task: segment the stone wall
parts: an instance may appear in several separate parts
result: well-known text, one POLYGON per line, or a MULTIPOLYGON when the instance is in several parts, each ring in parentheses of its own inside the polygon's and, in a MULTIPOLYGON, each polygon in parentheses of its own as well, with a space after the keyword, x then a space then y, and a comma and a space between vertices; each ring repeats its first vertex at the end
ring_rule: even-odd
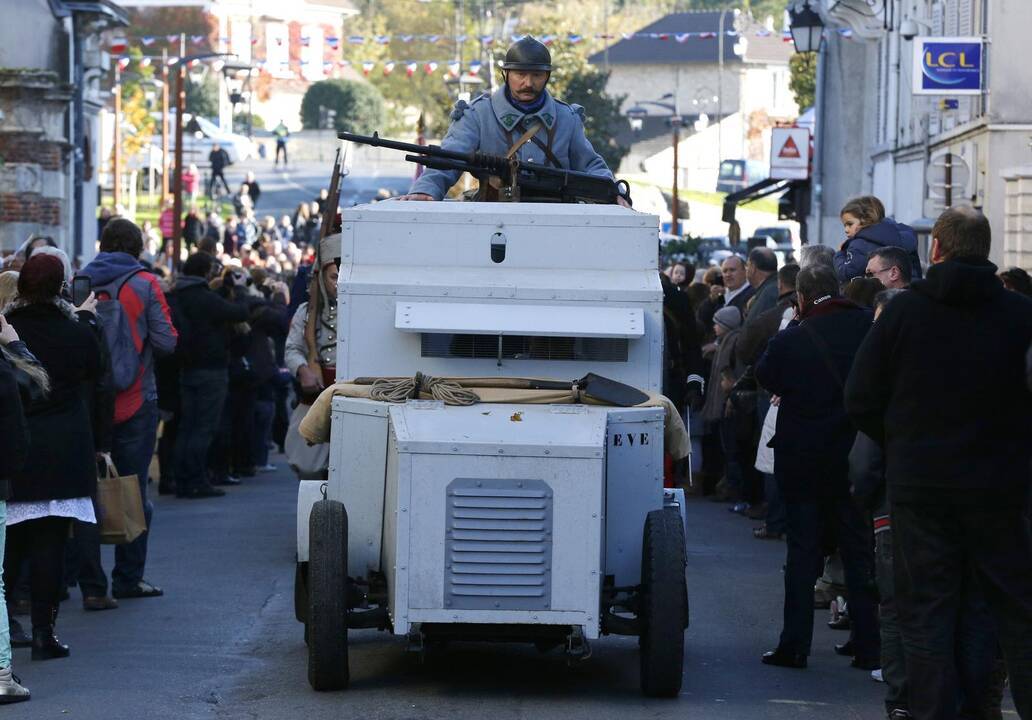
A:
POLYGON ((65 137, 65 113, 71 98, 71 88, 59 82, 56 74, 42 70, 0 68, 0 200, 0 250, 14 250, 32 233, 50 235, 63 248, 69 248, 71 232, 65 220, 69 204, 67 174, 71 172, 68 144, 65 137))

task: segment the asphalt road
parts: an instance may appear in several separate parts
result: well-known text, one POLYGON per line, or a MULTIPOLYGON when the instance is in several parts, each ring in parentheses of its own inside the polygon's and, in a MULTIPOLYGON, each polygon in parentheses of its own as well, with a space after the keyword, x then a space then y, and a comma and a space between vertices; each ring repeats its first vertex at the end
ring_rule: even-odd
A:
MULTIPOLYGON (((324 162, 308 161, 293 163, 287 167, 274 167, 273 161, 256 159, 230 166, 225 172, 229 186, 235 192, 243 181, 248 171, 253 171, 260 186, 261 194, 256 211, 258 218, 271 214, 278 219, 283 214, 293 215, 299 202, 315 200, 321 188, 327 188, 332 170, 332 154, 324 162)), ((341 207, 346 209, 352 205, 371 201, 382 187, 399 195, 406 191, 411 183, 415 166, 404 161, 400 153, 395 158, 376 151, 366 153, 364 148, 359 148, 356 152, 351 173, 344 180, 341 191, 341 207)))
POLYGON ((818 611, 814 653, 807 671, 763 667, 758 656, 775 644, 780 624, 783 544, 751 539, 750 522, 710 502, 689 503, 689 582, 693 621, 687 637, 685 682, 678 700, 645 700, 639 695, 636 641, 628 638, 605 638, 593 644, 593 657, 571 668, 557 651, 542 656, 530 647, 454 644, 425 658, 423 663, 406 653, 404 641, 375 631, 352 631, 351 690, 317 695, 306 684, 306 648, 292 609, 296 482, 283 471, 249 480, 220 499, 189 501, 158 497, 147 578, 167 590, 164 598, 123 601, 118 611, 84 613, 77 590, 63 606, 57 634, 73 648, 69 659, 30 663, 27 650, 15 650, 14 668, 34 694, 33 701, 4 710, 10 717, 114 720, 148 718, 368 718, 385 720, 551 718, 595 720, 610 717, 661 718, 796 718, 801 715, 868 720, 884 718, 881 701, 884 688, 831 651, 845 636, 824 627, 825 611, 818 611))

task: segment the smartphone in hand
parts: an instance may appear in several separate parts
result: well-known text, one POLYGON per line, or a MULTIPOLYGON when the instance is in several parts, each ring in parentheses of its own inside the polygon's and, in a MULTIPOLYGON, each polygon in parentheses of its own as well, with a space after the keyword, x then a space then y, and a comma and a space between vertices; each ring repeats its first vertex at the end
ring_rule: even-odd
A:
POLYGON ((90 277, 85 275, 77 275, 73 277, 71 290, 72 300, 72 304, 76 307, 81 306, 89 296, 92 290, 92 282, 90 277))

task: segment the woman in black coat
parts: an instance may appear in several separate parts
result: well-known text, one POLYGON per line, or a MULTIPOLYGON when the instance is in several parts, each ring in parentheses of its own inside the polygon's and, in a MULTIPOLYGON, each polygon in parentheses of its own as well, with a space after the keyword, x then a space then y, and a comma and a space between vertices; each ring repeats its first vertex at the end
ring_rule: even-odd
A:
POLYGON ((53 631, 62 589, 64 548, 72 519, 95 523, 92 501, 96 482, 95 451, 91 416, 82 392, 84 383, 96 383, 102 374, 102 357, 98 339, 88 325, 76 319, 74 308, 59 298, 65 274, 61 261, 50 255, 36 255, 25 264, 18 281, 19 298, 8 310, 5 317, 49 374, 51 385, 49 394, 26 407, 30 438, 26 462, 12 477, 8 517, 8 540, 4 562, 5 585, 15 586, 25 557, 30 560, 33 637, 32 659, 39 660, 68 656, 69 649, 57 641, 53 631))

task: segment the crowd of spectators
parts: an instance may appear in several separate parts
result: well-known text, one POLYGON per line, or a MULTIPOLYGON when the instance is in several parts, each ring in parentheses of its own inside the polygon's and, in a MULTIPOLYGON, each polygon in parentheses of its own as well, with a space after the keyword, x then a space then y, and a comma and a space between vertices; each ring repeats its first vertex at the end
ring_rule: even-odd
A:
POLYGON ((833 651, 887 686, 886 713, 889 718, 999 718, 1007 675, 1019 715, 1032 718, 1032 543, 1029 535, 1032 410, 1032 285, 1026 272, 1015 267, 1001 272, 988 261, 991 229, 985 217, 969 207, 946 210, 932 229, 926 279, 913 229, 887 218, 881 201, 869 196, 852 199, 841 211, 845 237, 838 250, 825 246, 802 246, 798 263, 780 264, 774 252, 762 246, 725 258, 718 268, 698 269, 683 261, 668 264, 663 277, 667 340, 665 392, 686 413, 693 440, 692 468, 679 468, 687 493, 706 497, 758 522, 751 530, 757 540, 786 541, 784 625, 775 648, 762 656, 763 664, 803 669, 811 656, 815 608, 831 608, 830 626, 850 633, 833 651))
POLYGON ((145 577, 148 539, 153 525, 152 480, 158 492, 186 500, 224 496, 225 487, 277 468, 270 462, 270 449, 283 449, 294 388, 283 357, 292 311, 307 298, 306 271, 319 238, 323 193, 292 216, 254 218, 257 183, 249 177, 242 215, 202 217, 195 205, 184 215, 182 253, 177 271, 171 241, 171 202, 156 228, 146 221, 142 228, 109 209, 99 215, 100 253, 78 269, 49 237, 33 237, 0 264, 0 501, 0 550, 3 554, 6 603, 0 603, 0 702, 24 701, 30 695, 11 672, 11 648, 30 647, 32 661, 66 657, 71 651, 54 633, 59 607, 74 586, 80 589, 84 610, 117 610, 119 600, 162 596, 163 590, 145 577), (116 545, 110 577, 102 565, 96 478, 108 471, 138 479, 147 529, 132 542, 116 545), (87 280, 92 292, 73 299, 73 288, 87 280), (28 613, 32 632, 27 633, 17 618, 28 613), (149 477, 155 453, 159 477, 149 477))

